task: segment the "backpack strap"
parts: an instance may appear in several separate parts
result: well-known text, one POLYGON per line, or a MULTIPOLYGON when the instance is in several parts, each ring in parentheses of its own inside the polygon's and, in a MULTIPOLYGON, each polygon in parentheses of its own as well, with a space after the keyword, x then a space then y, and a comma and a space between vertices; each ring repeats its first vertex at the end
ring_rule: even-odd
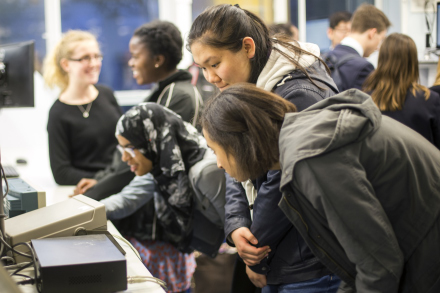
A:
POLYGON ((358 57, 358 55, 352 54, 348 54, 339 59, 333 54, 329 52, 322 55, 322 58, 329 68, 331 72, 331 76, 339 90, 341 90, 343 83, 339 68, 341 66, 347 62, 358 57))
POLYGON ((193 85, 193 89, 195 94, 194 96, 195 102, 195 115, 194 115, 192 124, 195 128, 197 123, 200 110, 204 103, 201 95, 195 85, 193 85))
POLYGON ((159 96, 157 102, 155 103, 160 104, 163 97, 167 90, 170 89, 167 99, 166 104, 163 106, 168 107, 171 100, 172 95, 175 84, 174 82, 164 88, 159 96))

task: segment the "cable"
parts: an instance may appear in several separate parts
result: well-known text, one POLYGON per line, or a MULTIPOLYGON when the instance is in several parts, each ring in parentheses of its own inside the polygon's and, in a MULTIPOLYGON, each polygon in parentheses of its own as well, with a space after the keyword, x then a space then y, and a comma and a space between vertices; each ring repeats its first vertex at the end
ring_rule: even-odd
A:
POLYGON ((428 5, 431 4, 432 6, 433 11, 435 11, 434 3, 430 3, 432 2, 429 0, 425 0, 424 4, 424 8, 425 20, 428 31, 429 37, 429 43, 432 43, 432 32, 435 20, 435 16, 434 15, 430 21, 429 17, 428 10, 428 5))
POLYGON ((128 245, 133 251, 138 258, 142 261, 142 260, 139 253, 133 246, 129 241, 122 237, 118 235, 111 234, 113 237, 118 239, 122 241, 128 245))
POLYGON ((10 276, 17 275, 18 275, 19 272, 29 267, 35 263, 32 262, 28 262, 27 264, 19 268, 13 272, 10 276))
POLYGON ((15 264, 15 259, 12 257, 8 256, 4 256, 0 259, 3 261, 9 261, 12 263, 10 264, 15 264))
POLYGON ((127 282, 130 284, 134 283, 151 282, 158 284, 166 291, 168 291, 166 282, 160 279, 150 276, 128 276, 127 278, 127 282))
POLYGON ((15 269, 20 268, 29 264, 30 263, 32 262, 23 262, 18 264, 6 266, 3 267, 7 270, 11 270, 15 269))
POLYGON ((6 196, 9 192, 9 188, 8 181, 6 177, 6 175, 4 171, 3 167, 0 163, 1 175, 3 176, 0 176, 0 180, 2 177, 5 182, 6 186, 6 191, 3 197, 5 198, 6 196))

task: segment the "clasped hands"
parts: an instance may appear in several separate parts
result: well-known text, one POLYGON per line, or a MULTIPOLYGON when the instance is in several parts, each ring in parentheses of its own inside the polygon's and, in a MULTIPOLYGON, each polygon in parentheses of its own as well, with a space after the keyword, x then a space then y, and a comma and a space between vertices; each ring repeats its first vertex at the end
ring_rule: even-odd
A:
POLYGON ((269 246, 266 246, 258 248, 252 245, 258 244, 258 241, 248 228, 242 227, 235 230, 231 233, 231 237, 237 249, 238 253, 243 260, 246 265, 246 272, 248 276, 254 285, 260 288, 266 286, 266 275, 256 273, 249 268, 249 266, 254 266, 260 263, 264 258, 268 256, 270 250, 269 246))

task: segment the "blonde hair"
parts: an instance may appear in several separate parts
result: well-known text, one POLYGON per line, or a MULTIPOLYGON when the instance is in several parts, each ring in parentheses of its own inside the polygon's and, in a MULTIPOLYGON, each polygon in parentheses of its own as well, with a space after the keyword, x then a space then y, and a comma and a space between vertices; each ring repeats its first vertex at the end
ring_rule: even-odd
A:
POLYGON ((99 45, 95 36, 89 32, 85 31, 77 30, 70 30, 64 34, 62 38, 57 44, 50 54, 47 55, 44 61, 43 68, 43 76, 46 83, 49 87, 53 88, 54 86, 58 86, 63 90, 67 88, 69 81, 68 75, 67 74, 62 67, 60 63, 63 58, 67 59, 71 57, 76 47, 75 43, 83 41, 93 40, 99 45))

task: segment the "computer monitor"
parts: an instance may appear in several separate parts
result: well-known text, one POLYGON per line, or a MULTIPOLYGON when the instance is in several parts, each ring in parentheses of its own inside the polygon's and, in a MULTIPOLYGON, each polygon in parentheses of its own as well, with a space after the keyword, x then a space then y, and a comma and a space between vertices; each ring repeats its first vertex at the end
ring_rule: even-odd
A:
POLYGON ((440 48, 440 18, 439 20, 440 14, 440 2, 437 2, 436 17, 436 32, 437 36, 436 41, 436 48, 440 48))
POLYGON ((4 44, 0 45, 0 108, 13 107, 34 107, 34 41, 28 41, 24 42, 11 44, 4 44))

